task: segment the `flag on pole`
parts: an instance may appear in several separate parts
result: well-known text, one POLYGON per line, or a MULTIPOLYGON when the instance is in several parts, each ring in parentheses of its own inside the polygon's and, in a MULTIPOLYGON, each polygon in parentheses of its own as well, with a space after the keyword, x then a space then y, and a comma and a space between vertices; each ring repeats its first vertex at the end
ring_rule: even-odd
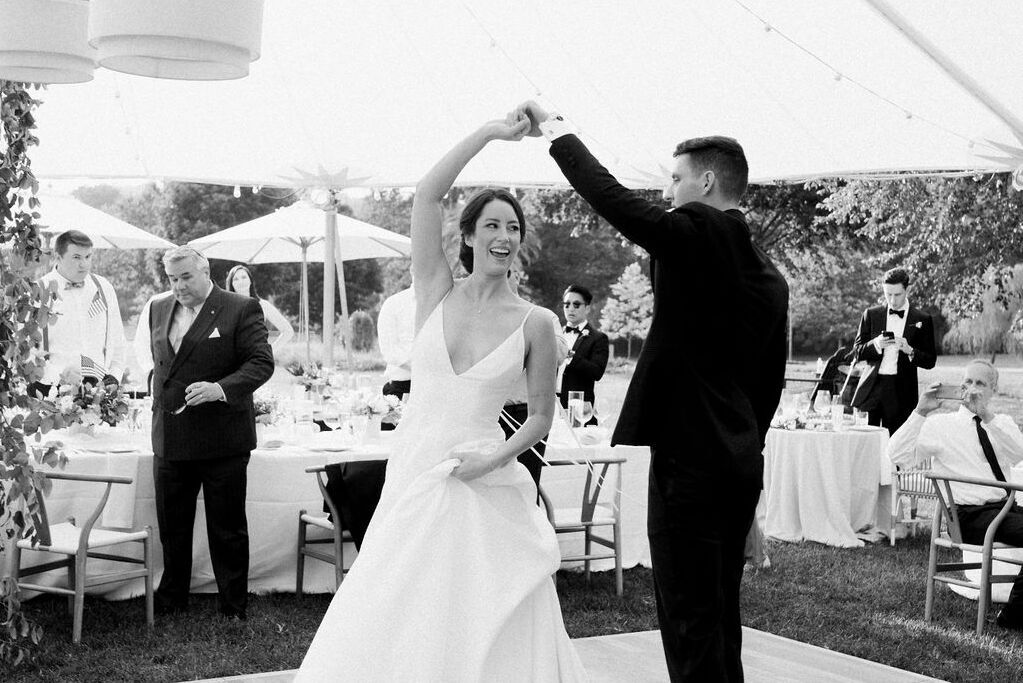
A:
POLYGON ((107 306, 104 298, 98 287, 91 301, 87 314, 90 319, 95 318, 102 314, 105 315, 107 311, 107 306))
POLYGON ((101 381, 106 374, 106 370, 94 360, 87 356, 81 354, 81 365, 83 378, 94 378, 101 381))

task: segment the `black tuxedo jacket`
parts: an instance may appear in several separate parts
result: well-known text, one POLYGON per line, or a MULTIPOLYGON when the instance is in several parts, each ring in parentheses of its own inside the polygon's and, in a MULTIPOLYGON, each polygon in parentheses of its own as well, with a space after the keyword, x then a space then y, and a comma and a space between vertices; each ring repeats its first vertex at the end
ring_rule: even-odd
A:
POLYGON ((247 454, 256 444, 252 393, 272 376, 274 363, 261 308, 257 300, 228 292, 215 286, 182 340, 177 354, 173 350, 168 337, 176 303, 173 294, 154 300, 150 310, 151 346, 154 361, 152 442, 155 456, 172 460, 196 460, 247 454), (184 404, 185 388, 196 381, 217 382, 223 388, 226 400, 206 403, 186 408, 179 414, 172 413, 184 404))
POLYGON ((786 323, 789 286, 767 256, 753 244, 741 211, 722 211, 694 202, 670 212, 620 185, 573 134, 554 139, 550 152, 575 190, 610 224, 649 253, 654 297, 654 315, 611 442, 619 444, 653 445, 685 454, 686 460, 703 471, 754 474, 762 465, 762 445, 782 391, 786 357, 786 323))
POLYGON ((573 355, 562 376, 562 383, 560 388, 560 399, 562 407, 567 407, 568 391, 584 391, 584 401, 594 402, 594 384, 601 379, 605 371, 609 355, 609 343, 607 335, 598 330, 590 323, 583 329, 588 333, 578 335, 572 349, 573 355))
MULTIPOLYGON (((896 379, 896 392, 900 406, 911 408, 918 400, 917 367, 928 369, 935 367, 936 358, 934 328, 931 316, 910 305, 906 315, 906 322, 903 336, 914 351, 912 361, 906 353, 899 352, 896 379)), ((875 390, 882 356, 871 342, 887 328, 887 306, 876 306, 868 309, 862 315, 854 345, 854 350, 857 360, 866 362, 851 404, 856 408, 869 410, 877 407, 878 394, 875 390)))

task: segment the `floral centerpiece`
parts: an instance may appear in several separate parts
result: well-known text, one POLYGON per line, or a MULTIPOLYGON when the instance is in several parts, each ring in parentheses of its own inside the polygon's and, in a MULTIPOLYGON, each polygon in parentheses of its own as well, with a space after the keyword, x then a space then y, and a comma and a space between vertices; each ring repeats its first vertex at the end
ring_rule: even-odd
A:
POLYGON ((275 424, 281 415, 281 411, 279 398, 274 394, 258 391, 253 396, 255 415, 255 422, 262 424, 275 424))
POLYGON ((342 392, 334 396, 342 412, 354 415, 365 415, 371 418, 378 418, 384 421, 396 424, 400 418, 401 404, 400 400, 395 396, 382 394, 377 390, 364 388, 342 392))
POLYGON ((297 362, 293 362, 285 367, 289 373, 298 378, 299 383, 307 390, 320 390, 328 384, 328 380, 330 375, 329 371, 324 369, 319 363, 305 366, 297 362))
POLYGON ((40 406, 40 413, 45 417, 51 417, 54 429, 65 428, 80 424, 88 430, 104 423, 113 427, 128 417, 129 411, 128 401, 118 385, 113 383, 105 385, 82 382, 81 370, 71 367, 62 372, 57 383, 53 385, 40 406))

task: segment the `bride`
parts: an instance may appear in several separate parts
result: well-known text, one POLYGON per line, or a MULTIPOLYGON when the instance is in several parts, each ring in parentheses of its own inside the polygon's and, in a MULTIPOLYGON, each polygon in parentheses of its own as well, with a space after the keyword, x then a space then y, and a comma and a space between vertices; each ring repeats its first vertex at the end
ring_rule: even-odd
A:
POLYGON ((417 312, 410 399, 395 437, 384 489, 358 558, 330 604, 295 681, 583 681, 586 675, 565 630, 552 576, 561 562, 554 531, 536 504, 536 486, 516 457, 548 433, 554 414, 556 351, 551 312, 528 304, 513 293, 507 278, 526 230, 522 209, 511 193, 498 189, 482 190, 469 199, 459 221, 462 238, 460 259, 471 275, 455 283, 442 247, 442 199, 466 164, 492 140, 520 140, 530 127, 528 119, 514 124, 504 121, 489 122, 450 150, 418 184, 412 211, 412 256, 417 312), (528 416, 517 433, 505 441, 497 420, 503 404, 524 372, 528 388, 528 416))

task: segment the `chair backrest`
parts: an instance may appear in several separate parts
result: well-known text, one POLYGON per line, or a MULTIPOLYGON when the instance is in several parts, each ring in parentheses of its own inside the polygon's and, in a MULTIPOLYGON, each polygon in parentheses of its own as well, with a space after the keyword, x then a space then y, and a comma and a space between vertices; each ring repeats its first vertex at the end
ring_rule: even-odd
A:
POLYGON ((896 483, 899 494, 922 496, 930 498, 935 496, 934 487, 926 475, 931 471, 931 460, 927 458, 916 465, 911 467, 905 467, 894 473, 893 479, 896 483))
POLYGON ((35 500, 30 505, 29 513, 35 527, 36 537, 40 545, 49 546, 52 540, 49 520, 45 505, 45 496, 50 487, 49 481, 56 480, 93 482, 106 484, 104 492, 92 513, 81 528, 81 539, 83 543, 88 537, 90 532, 101 515, 108 500, 113 484, 130 484, 133 480, 129 477, 63 473, 59 472, 40 472, 41 477, 34 483, 35 500))
POLYGON ((947 479, 936 477, 927 477, 933 485, 933 490, 938 501, 938 510, 932 521, 933 536, 940 534, 942 521, 946 524, 948 536, 953 542, 959 544, 963 542, 956 505, 950 483, 947 479))
POLYGON ((925 477, 932 481, 940 508, 940 514, 936 514, 932 526, 932 537, 936 537, 940 530, 940 524, 943 517, 948 525, 948 535, 954 543, 963 543, 958 514, 951 483, 971 484, 979 486, 1005 489, 1006 499, 1002 509, 989 525, 987 534, 991 535, 1008 513, 1014 503, 1016 493, 1023 492, 1023 484, 986 479, 929 473, 925 477))
POLYGON ((587 472, 582 495, 581 512, 581 522, 591 522, 605 484, 612 486, 614 499, 612 505, 616 515, 620 507, 620 462, 605 461, 607 462, 595 462, 587 464, 587 472), (615 465, 615 474, 609 483, 608 470, 615 465))

